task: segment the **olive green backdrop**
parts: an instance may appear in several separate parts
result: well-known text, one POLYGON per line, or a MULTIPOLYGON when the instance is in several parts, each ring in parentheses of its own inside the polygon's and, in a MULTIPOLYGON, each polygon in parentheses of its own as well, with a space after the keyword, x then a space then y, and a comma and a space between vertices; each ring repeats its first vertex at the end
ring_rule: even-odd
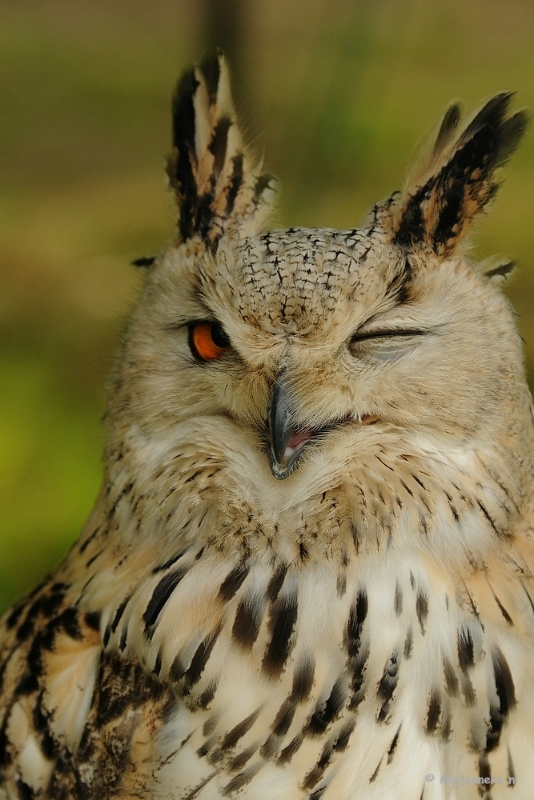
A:
MULTIPOLYGON (((503 88, 517 89, 517 105, 534 107, 534 3, 530 0, 187 0, 45 0, 2 0, 0 7, 0 609, 49 571, 76 537, 97 495, 102 469, 104 382, 142 276, 128 263, 137 256, 157 252, 173 233, 174 217, 163 179, 163 159, 170 141, 170 97, 180 70, 202 55, 207 45, 221 43, 233 58, 242 121, 264 156, 267 168, 281 178, 284 188, 277 225, 355 226, 368 206, 401 184, 411 152, 453 98, 463 98, 468 108, 503 88)), ((517 257, 521 267, 509 290, 526 344, 527 364, 534 368, 534 138, 532 134, 508 168, 508 179, 489 218, 479 224, 472 248, 477 258, 500 252, 517 257)))

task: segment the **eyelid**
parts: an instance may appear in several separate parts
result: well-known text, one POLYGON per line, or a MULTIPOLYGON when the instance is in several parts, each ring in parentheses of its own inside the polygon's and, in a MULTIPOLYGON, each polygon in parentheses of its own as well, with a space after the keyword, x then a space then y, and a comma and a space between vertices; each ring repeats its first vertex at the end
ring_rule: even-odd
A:
POLYGON ((430 332, 426 330, 418 329, 389 329, 373 331, 369 332, 355 333, 351 339, 351 343, 371 339, 401 337, 406 337, 423 336, 430 332))
POLYGON ((183 318, 179 318, 174 322, 165 325, 165 329, 172 332, 179 331, 184 329, 188 330, 197 323, 205 323, 216 324, 217 320, 212 318, 204 317, 200 317, 192 319, 188 316, 183 318))

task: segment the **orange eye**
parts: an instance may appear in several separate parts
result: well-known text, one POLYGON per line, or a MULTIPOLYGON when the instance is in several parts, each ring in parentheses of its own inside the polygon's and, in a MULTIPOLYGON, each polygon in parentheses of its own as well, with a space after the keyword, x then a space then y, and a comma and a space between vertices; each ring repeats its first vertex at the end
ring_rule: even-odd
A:
POLYGON ((196 321, 189 326, 189 343, 191 351, 196 358, 203 361, 211 361, 219 359, 226 353, 230 346, 230 340, 219 322, 196 321))

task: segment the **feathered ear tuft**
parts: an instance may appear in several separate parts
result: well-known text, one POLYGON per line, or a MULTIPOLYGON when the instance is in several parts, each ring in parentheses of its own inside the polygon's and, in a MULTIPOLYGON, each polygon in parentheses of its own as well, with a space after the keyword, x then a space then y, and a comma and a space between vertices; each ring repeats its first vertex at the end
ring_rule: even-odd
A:
POLYGON ((518 145, 529 123, 527 111, 521 110, 511 116, 507 116, 513 93, 503 92, 490 99, 458 133, 458 127, 461 115, 459 104, 452 105, 444 116, 433 147, 416 172, 411 175, 396 206, 392 221, 394 242, 405 247, 420 245, 428 247, 441 257, 445 258, 452 254, 470 224, 484 209, 497 192, 499 185, 494 179, 495 170, 507 161, 518 145))
POLYGON ((179 231, 182 242, 198 235, 210 249, 215 250, 221 235, 232 228, 243 236, 258 233, 272 206, 275 195, 275 180, 264 172, 243 142, 237 122, 231 95, 227 63, 222 54, 218 52, 208 58, 199 66, 185 72, 178 85, 173 102, 173 149, 168 161, 167 170, 179 209, 179 231))

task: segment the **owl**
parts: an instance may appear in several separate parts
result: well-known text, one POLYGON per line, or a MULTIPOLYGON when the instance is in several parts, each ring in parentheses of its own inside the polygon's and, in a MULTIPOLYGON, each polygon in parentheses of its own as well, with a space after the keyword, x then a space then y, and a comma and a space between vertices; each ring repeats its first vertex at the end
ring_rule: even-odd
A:
POLYGON ((457 104, 450 106, 426 152, 401 191, 376 204, 359 228, 293 228, 263 232, 277 187, 242 140, 230 93, 227 63, 219 53, 184 74, 175 96, 168 176, 180 212, 176 237, 158 257, 139 259, 147 278, 110 377, 104 483, 81 537, 54 573, 3 616, 0 638, 0 800, 320 800, 528 800, 534 793, 534 596, 533 423, 520 342, 509 305, 496 286, 513 266, 502 259, 476 264, 467 254, 466 234, 497 192, 497 171, 512 154, 528 124, 525 112, 510 113, 511 93, 498 94, 464 122, 457 104))

